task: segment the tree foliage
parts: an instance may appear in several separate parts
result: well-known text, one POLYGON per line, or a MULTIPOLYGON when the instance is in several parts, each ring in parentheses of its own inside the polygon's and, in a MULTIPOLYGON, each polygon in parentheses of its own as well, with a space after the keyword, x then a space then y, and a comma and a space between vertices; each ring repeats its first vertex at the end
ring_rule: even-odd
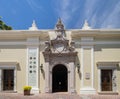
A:
POLYGON ((1 16, 0 19, 0 30, 12 30, 12 27, 5 24, 1 19, 1 16))

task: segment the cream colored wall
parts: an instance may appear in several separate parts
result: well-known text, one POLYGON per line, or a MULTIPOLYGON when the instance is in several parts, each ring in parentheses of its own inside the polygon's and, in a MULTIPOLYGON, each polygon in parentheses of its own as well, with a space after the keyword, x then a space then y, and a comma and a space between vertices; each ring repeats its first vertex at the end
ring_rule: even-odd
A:
POLYGON ((21 47, 17 48, 16 46, 9 46, 11 47, 7 46, 3 46, 6 48, 1 47, 3 48, 0 48, 0 62, 18 62, 19 64, 19 66, 17 70, 17 74, 15 75, 17 75, 16 80, 17 92, 22 93, 23 91, 23 86, 27 85, 26 84, 26 54, 27 56, 26 52, 26 48, 25 47, 19 48, 21 47))
POLYGON ((45 91, 45 62, 44 57, 41 49, 40 54, 40 65, 43 64, 43 71, 42 73, 40 69, 40 74, 39 78, 40 76, 40 82, 39 80, 40 84, 39 82, 40 86, 39 88, 41 93, 44 93, 45 91))
MULTIPOLYGON (((79 95, 80 91, 81 83, 81 72, 80 74, 81 70, 80 71, 79 73, 77 67, 76 67, 75 71, 75 83, 76 91, 79 95)), ((76 50, 78 53, 76 60, 76 62, 75 66, 79 65, 77 64, 79 64, 80 67, 80 58, 81 54, 80 53, 81 49, 80 48, 76 48, 76 50)))
POLYGON ((90 86, 91 86, 91 49, 84 49, 83 54, 83 64, 84 68, 83 66, 84 70, 83 69, 84 73, 84 77, 82 78, 84 78, 83 82, 84 80, 84 85, 85 87, 90 86), (86 77, 86 73, 89 73, 90 75, 90 79, 86 79, 85 75, 86 77))
MULTIPOLYGON (((111 46, 105 45, 104 46, 102 45, 100 46, 95 46, 95 53, 94 51, 95 59, 95 64, 94 62, 95 70, 95 76, 94 74, 95 80, 94 78, 95 84, 95 89, 99 90, 98 89, 98 69, 96 63, 99 62, 106 62, 104 61, 111 62, 120 62, 120 46, 118 45, 109 45, 111 46)), ((120 66, 118 70, 117 68, 117 84, 118 90, 120 93, 120 66)))
MULTIPOLYGON (((3 62, 10 62, 10 61, 14 62, 18 62, 21 69, 17 70, 17 91, 21 93, 23 92, 23 86, 26 85, 26 68, 27 50, 25 46, 20 47, 16 46, 4 46, 0 47, 0 61, 3 62)), ((95 45, 94 58, 95 59, 94 62, 95 69, 94 80, 94 86, 98 91, 98 70, 96 64, 97 62, 106 61, 120 61, 120 46, 116 45, 103 45, 95 45)), ((90 64, 91 64, 90 59, 91 59, 90 55, 91 51, 90 49, 86 49, 85 51, 84 49, 84 56, 87 56, 83 58, 85 64, 83 65, 85 66, 84 69, 85 72, 91 72, 90 69, 91 69, 90 64)), ((40 92, 43 93, 44 93, 45 89, 45 72, 44 72, 42 73, 40 69, 39 78, 39 84, 40 92)), ((81 76, 77 71, 77 67, 76 69, 75 76, 75 80, 76 90, 78 94, 80 93, 81 83, 81 76)), ((45 71, 45 63, 43 55, 42 51, 43 53, 44 49, 44 45, 43 45, 41 46, 40 47, 40 54, 39 52, 40 60, 40 65, 43 64, 43 70, 45 71)), ((76 49, 77 53, 78 51, 78 55, 75 66, 76 65, 79 63, 80 67, 81 65, 81 46, 78 46, 76 49)), ((118 90, 120 93, 120 66, 119 69, 117 71, 117 84, 118 90)), ((91 85, 91 79, 89 80, 84 79, 84 85, 87 86, 91 85)), ((70 31, 66 31, 66 35, 67 39, 71 41, 71 33, 70 31)), ((50 32, 49 33, 50 39, 51 39, 55 38, 55 35, 53 31, 52 31, 50 32)), ((84 73, 84 77, 85 79, 85 75, 84 73)), ((91 73, 90 76, 91 78, 91 73)))
POLYGON ((48 32, 50 39, 50 40, 55 39, 57 35, 56 34, 54 31, 50 31, 48 32))
MULTIPOLYGON (((78 53, 75 64, 75 69, 76 67, 75 72, 75 85, 76 91, 79 95, 80 91, 81 85, 81 72, 80 74, 81 70, 80 70, 79 74, 78 72, 77 65, 79 64, 80 67, 81 57, 81 47, 80 46, 76 46, 76 47, 75 51, 78 52, 78 53)), ((72 41, 71 36, 71 31, 66 31, 66 37, 69 41, 70 43, 72 41)), ((74 42, 75 42, 75 41, 74 40, 74 42)))

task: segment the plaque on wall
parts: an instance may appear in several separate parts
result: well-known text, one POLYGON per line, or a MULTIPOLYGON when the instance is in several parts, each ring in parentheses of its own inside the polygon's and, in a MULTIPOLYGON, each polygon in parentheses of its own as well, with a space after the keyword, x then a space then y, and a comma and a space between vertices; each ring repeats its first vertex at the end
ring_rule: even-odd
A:
POLYGON ((90 73, 85 73, 85 77, 88 81, 90 78, 90 73))

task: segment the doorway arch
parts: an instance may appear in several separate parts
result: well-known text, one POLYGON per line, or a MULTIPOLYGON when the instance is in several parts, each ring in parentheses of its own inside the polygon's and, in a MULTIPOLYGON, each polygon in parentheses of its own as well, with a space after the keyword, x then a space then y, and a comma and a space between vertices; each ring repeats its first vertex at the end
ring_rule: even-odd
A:
POLYGON ((52 92, 67 92, 68 90, 68 77, 67 70, 66 66, 62 65, 63 64, 59 64, 55 66, 54 65, 52 72, 52 92))

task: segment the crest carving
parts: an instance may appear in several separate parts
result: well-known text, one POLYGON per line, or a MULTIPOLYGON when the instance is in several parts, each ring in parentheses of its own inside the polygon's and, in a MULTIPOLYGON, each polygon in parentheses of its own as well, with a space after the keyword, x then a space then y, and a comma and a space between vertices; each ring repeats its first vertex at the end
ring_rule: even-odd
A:
POLYGON ((44 53, 43 51, 44 56, 48 59, 48 57, 53 59, 53 57, 59 57, 64 58, 65 57, 69 57, 69 59, 75 60, 75 58, 77 54, 77 52, 75 52, 75 43, 73 41, 69 43, 69 39, 68 41, 65 37, 65 31, 64 26, 61 21, 61 19, 59 19, 56 25, 56 27, 55 31, 57 35, 55 39, 48 41, 45 42, 46 47, 45 48, 44 53))
POLYGON ((56 42, 58 43, 54 44, 53 48, 55 48, 53 49, 59 53, 63 52, 63 50, 64 52, 66 48, 63 42, 56 42))

